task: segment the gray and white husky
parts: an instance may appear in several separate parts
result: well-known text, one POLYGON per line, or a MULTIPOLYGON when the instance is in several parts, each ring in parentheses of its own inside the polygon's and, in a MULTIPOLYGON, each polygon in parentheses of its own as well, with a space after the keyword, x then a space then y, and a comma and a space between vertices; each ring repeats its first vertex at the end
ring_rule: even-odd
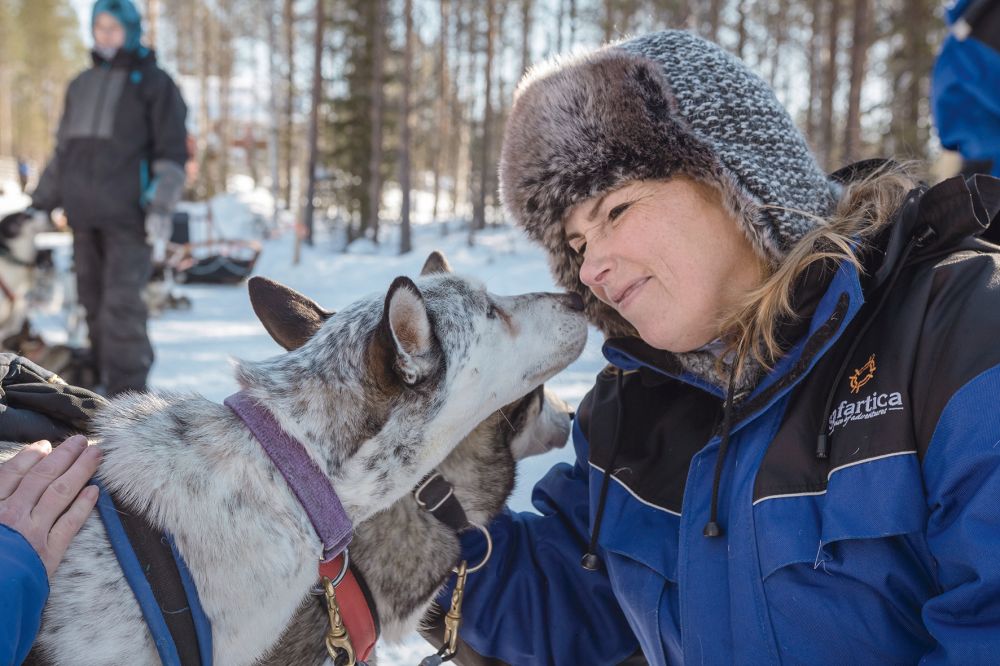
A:
MULTIPOLYGON (((458 533, 421 508, 413 496, 405 496, 357 526, 350 549, 352 563, 368 585, 381 626, 382 639, 394 643, 416 630, 459 557, 458 533)), ((447 480, 472 525, 486 525, 503 508, 515 484, 515 461, 565 445, 571 428, 571 407, 541 385, 486 418, 469 433, 436 469, 447 480)), ((286 631, 260 666, 316 666, 329 662, 323 638, 330 624, 322 596, 307 596, 286 631)), ((423 273, 451 271, 445 259, 435 251, 425 265, 423 273)), ((308 303, 301 295, 290 293, 289 297, 308 303)), ((373 666, 377 660, 369 659, 366 664, 373 666)))
MULTIPOLYGON (((337 314, 327 313, 260 278, 250 282, 253 306, 266 329, 290 352, 262 362, 237 362, 235 375, 245 394, 268 407, 284 430, 301 442, 330 480, 351 521, 357 526, 394 504, 452 452, 461 439, 488 416, 565 368, 583 350, 587 326, 578 298, 561 294, 492 295, 477 283, 448 273, 411 279, 399 276, 386 292, 360 300, 337 314)), ((277 641, 316 579, 321 545, 302 506, 243 422, 228 408, 195 395, 137 394, 113 400, 96 418, 104 456, 98 475, 124 508, 144 514, 157 528, 170 532, 191 573, 212 628, 214 660, 219 665, 254 663, 277 641)), ((159 664, 159 658, 138 606, 109 545, 101 520, 95 515, 88 520, 54 578, 35 650, 40 662, 71 665, 159 664)))

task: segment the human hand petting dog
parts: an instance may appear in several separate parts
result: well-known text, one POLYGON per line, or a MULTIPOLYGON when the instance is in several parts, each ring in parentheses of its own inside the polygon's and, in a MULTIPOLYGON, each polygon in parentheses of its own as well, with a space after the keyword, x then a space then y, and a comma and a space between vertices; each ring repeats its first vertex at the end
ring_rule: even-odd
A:
POLYGON ((98 487, 86 486, 98 467, 101 457, 99 449, 89 446, 84 436, 75 434, 54 450, 48 441, 39 441, 27 446, 16 455, 0 465, 0 522, 21 534, 38 554, 50 579, 72 540, 79 531, 98 500, 98 487))

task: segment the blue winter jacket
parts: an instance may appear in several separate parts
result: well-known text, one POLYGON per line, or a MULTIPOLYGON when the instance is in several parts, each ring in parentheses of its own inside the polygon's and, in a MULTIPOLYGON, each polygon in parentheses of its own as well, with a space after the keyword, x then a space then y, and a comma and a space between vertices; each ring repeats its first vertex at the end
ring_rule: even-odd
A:
MULTIPOLYGON (((782 336, 797 341, 751 393, 736 401, 719 490, 720 537, 705 537, 721 435, 723 391, 680 372, 670 356, 632 339, 611 339, 603 349, 610 363, 625 371, 619 388, 615 368, 602 373, 578 410, 573 435, 577 463, 556 465, 535 487, 532 501, 540 514, 504 512, 490 527, 495 549, 487 568, 468 577, 460 635, 477 652, 514 664, 616 664, 640 649, 650 664, 753 664, 996 663, 1000 654, 1000 288, 1000 248, 973 238, 1000 209, 1000 181, 981 175, 967 182, 960 177, 911 193, 890 231, 862 256, 865 274, 846 264, 807 277, 795 294, 803 320, 781 327, 782 336), (580 564, 594 525, 601 483, 608 468, 612 473, 597 541, 601 570, 587 571, 580 564), (817 434, 829 435, 829 458, 816 457, 817 434)), ((463 540, 464 557, 478 562, 483 541, 472 532, 463 540)))
MULTIPOLYGON (((992 10, 984 12, 968 38, 960 41, 953 33, 947 36, 934 66, 931 97, 933 114, 942 145, 946 148, 957 151, 967 160, 992 162, 992 174, 1000 177, 1000 4, 994 1, 992 10)), ((949 25, 953 24, 975 3, 970 0, 960 0, 948 8, 947 17, 949 25)))
POLYGON ((0 665, 20 664, 28 654, 40 626, 42 613, 49 591, 48 580, 45 569, 37 553, 19 533, 4 525, 0 525, 0 665))

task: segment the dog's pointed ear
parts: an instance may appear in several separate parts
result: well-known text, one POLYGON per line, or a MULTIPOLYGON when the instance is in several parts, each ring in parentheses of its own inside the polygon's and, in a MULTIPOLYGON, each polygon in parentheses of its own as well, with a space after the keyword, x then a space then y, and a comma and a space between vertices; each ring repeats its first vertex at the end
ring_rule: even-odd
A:
POLYGON ((251 302, 254 311, 272 338, 280 345, 289 351, 299 348, 315 334, 322 325, 334 313, 325 310, 312 300, 289 287, 260 276, 253 276, 248 282, 248 289, 251 302))
POLYGON ((424 379, 433 367, 433 333, 423 297, 417 286, 408 277, 400 276, 393 281, 386 295, 383 314, 382 327, 394 356, 393 365, 396 372, 406 384, 413 385, 424 379))
POLYGON ((451 273, 452 269, 444 254, 437 250, 433 250, 430 254, 424 264, 420 274, 421 276, 433 274, 446 273, 451 273))

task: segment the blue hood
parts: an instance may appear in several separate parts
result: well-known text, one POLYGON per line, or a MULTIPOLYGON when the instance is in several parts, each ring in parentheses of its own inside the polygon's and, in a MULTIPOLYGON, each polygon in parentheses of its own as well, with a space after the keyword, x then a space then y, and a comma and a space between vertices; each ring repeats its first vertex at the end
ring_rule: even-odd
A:
POLYGON ((92 29, 97 16, 101 13, 108 13, 115 17, 124 28, 126 32, 126 40, 122 49, 126 51, 137 51, 140 47, 140 42, 142 35, 141 15, 131 0, 97 0, 93 6, 91 25, 92 29))

